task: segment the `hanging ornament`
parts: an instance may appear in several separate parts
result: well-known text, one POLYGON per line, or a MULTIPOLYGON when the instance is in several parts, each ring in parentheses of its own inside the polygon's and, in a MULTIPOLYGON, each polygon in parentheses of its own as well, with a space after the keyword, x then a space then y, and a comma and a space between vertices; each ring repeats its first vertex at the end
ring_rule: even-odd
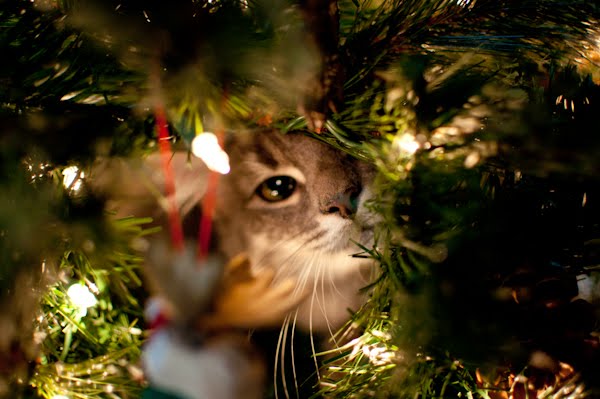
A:
POLYGON ((246 329, 275 325, 281 322, 287 313, 304 299, 304 295, 292 295, 296 284, 292 281, 284 281, 276 285, 272 284, 274 276, 272 272, 261 272, 254 276, 250 271, 250 263, 245 256, 236 257, 224 267, 219 259, 212 257, 202 262, 201 268, 191 248, 175 253, 165 245, 159 245, 150 255, 148 277, 153 280, 160 294, 147 303, 146 314, 153 331, 142 352, 142 362, 149 387, 142 397, 146 399, 172 398, 181 399, 233 399, 237 398, 260 399, 263 393, 265 377, 265 365, 248 338, 246 329))

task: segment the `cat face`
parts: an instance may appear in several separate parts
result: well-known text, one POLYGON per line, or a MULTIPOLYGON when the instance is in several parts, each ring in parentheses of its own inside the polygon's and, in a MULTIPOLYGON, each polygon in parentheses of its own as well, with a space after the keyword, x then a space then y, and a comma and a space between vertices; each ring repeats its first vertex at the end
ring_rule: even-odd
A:
MULTIPOLYGON (((369 248, 373 245, 374 216, 364 206, 370 195, 369 185, 375 174, 371 167, 315 139, 299 134, 284 135, 273 131, 234 134, 226 148, 230 158, 231 172, 219 178, 215 222, 219 250, 228 258, 243 252, 247 254, 254 269, 270 268, 276 272, 275 281, 292 277, 297 282, 295 295, 307 295, 292 321, 305 330, 325 332, 339 328, 349 317, 348 309, 357 310, 363 300, 357 292, 369 283, 374 263, 363 256, 357 242, 369 248)), ((168 231, 164 208, 156 203, 155 191, 149 192, 148 186, 164 187, 160 154, 153 154, 140 163, 116 160, 99 164, 96 169, 94 182, 98 190, 108 192, 121 216, 153 216, 164 232, 153 239, 169 242, 168 231)), ((173 154, 171 166, 175 173, 176 201, 183 215, 201 200, 206 188, 207 175, 203 162, 183 152, 173 154)), ((198 222, 198 215, 191 214, 188 219, 198 222)), ((198 231, 195 225, 190 227, 191 235, 198 231)))
POLYGON ((372 168, 317 140, 298 134, 283 135, 273 131, 262 131, 244 135, 237 135, 227 147, 231 164, 231 172, 220 179, 218 191, 218 202, 215 221, 220 248, 228 257, 246 251, 254 268, 272 268, 276 273, 276 279, 293 278, 297 281, 296 295, 308 295, 295 317, 299 326, 312 331, 325 331, 339 327, 348 317, 348 308, 356 310, 362 300, 357 290, 368 284, 373 262, 362 255, 356 241, 370 248, 373 244, 374 216, 363 206, 370 196, 368 185, 374 174, 372 168))

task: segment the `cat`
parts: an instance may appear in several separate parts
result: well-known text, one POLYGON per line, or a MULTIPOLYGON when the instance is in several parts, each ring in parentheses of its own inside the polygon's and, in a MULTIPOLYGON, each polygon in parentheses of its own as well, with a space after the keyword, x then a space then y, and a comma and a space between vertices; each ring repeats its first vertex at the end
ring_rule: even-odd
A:
MULTIPOLYGON (((292 317, 295 326, 307 332, 331 335, 349 319, 349 310, 356 311, 366 298, 360 290, 372 281, 375 271, 374 262, 359 248, 358 243, 369 249, 374 245, 374 229, 377 218, 366 205, 372 196, 370 186, 375 174, 373 167, 346 154, 321 141, 300 133, 283 134, 275 130, 265 129, 258 131, 240 132, 229 135, 225 148, 230 158, 231 172, 219 178, 214 222, 216 234, 214 247, 227 259, 243 252, 247 254, 254 269, 273 268, 276 274, 274 282, 289 278, 296 279, 295 295, 307 295, 292 317)), ((95 168, 95 185, 102 188, 116 203, 111 206, 122 216, 152 216, 158 220, 164 219, 163 207, 156 204, 166 202, 155 195, 163 185, 164 181, 159 155, 155 154, 137 163, 130 161, 117 163, 113 160, 95 168)), ((201 161, 183 152, 176 152, 170 161, 175 175, 176 201, 183 215, 189 214, 188 220, 197 221, 199 217, 191 211, 200 201, 206 189, 207 172, 201 161)), ((195 226, 188 230, 197 231, 195 226)))
POLYGON ((275 284, 279 279, 290 278, 296 279, 296 294, 309 293, 294 316, 295 324, 303 330, 322 334, 335 332, 350 316, 349 310, 357 310, 365 298, 359 291, 371 281, 374 264, 355 243, 372 248, 376 218, 365 205, 372 195, 369 185, 374 176, 373 168, 326 144, 302 134, 282 134, 276 131, 263 130, 249 134, 235 136, 227 147, 231 163, 231 172, 221 178, 218 188, 215 224, 220 249, 228 258, 243 251, 248 254, 251 265, 258 270, 267 266, 276 270, 275 284))
MULTIPOLYGON (((375 246, 374 233, 378 218, 367 206, 373 195, 370 187, 375 175, 374 168, 316 139, 300 133, 283 134, 275 130, 264 129, 259 131, 239 132, 228 137, 225 147, 230 159, 231 172, 219 178, 216 196, 214 250, 226 260, 245 252, 253 270, 258 273, 266 268, 274 272, 273 284, 283 281, 295 280, 292 302, 301 304, 285 318, 280 331, 255 334, 253 340, 265 357, 274 363, 267 362, 275 378, 273 387, 276 398, 280 389, 289 397, 289 383, 295 386, 296 396, 309 396, 313 394, 314 375, 319 366, 314 356, 320 346, 331 350, 342 343, 333 338, 336 332, 366 300, 366 293, 360 291, 376 277, 375 263, 357 244, 367 248, 375 246), (289 367, 293 369, 292 376, 288 374, 289 367)), ((164 209, 169 204, 166 199, 156 195, 164 185, 164 175, 159 154, 154 154, 142 161, 112 161, 96 168, 95 185, 104 188, 117 203, 112 204, 120 216, 153 216, 163 227, 164 234, 154 237, 154 243, 169 241, 164 209)), ((175 178, 175 200, 190 232, 197 232, 198 215, 195 211, 206 190, 207 171, 202 162, 184 152, 175 152, 170 162, 175 178)), ((198 284, 179 281, 174 292, 189 292, 198 284)), ((179 298, 180 307, 187 309, 190 302, 187 298, 179 298)), ((239 353, 241 359, 247 354, 239 353)))

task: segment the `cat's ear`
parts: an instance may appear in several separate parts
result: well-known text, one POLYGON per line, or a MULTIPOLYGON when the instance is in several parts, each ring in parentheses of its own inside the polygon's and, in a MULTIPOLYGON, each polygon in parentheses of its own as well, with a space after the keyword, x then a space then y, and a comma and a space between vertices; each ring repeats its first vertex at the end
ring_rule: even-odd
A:
MULTIPOLYGON (((138 217, 152 217, 156 220, 163 219, 171 199, 166 197, 165 168, 160 154, 154 153, 142 159, 109 158, 97 160, 91 171, 91 187, 97 193, 108 199, 107 206, 110 211, 114 211, 119 217, 133 216, 138 217)), ((208 170, 202 161, 192 156, 187 152, 180 151, 172 154, 168 161, 168 166, 173 175, 175 190, 174 199, 180 213, 183 217, 188 213, 200 202, 206 190, 208 170)))

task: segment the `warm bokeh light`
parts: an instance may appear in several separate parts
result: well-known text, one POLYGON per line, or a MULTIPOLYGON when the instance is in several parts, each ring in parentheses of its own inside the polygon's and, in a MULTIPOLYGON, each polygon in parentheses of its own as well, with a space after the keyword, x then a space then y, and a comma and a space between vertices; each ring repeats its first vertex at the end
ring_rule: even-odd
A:
POLYGON ((70 166, 66 168, 62 171, 63 179, 63 184, 65 188, 75 191, 80 190, 82 183, 81 178, 85 177, 84 172, 79 170, 78 166, 70 166))
POLYGON ((67 295, 68 295, 71 301, 78 309, 83 316, 87 313, 87 308, 95 306, 97 303, 97 299, 87 286, 79 283, 74 283, 76 284, 71 285, 67 291, 67 295))
POLYGON ((226 174, 230 172, 229 158, 226 152, 220 147, 217 136, 215 134, 208 132, 204 132, 195 137, 192 142, 192 153, 203 161, 210 170, 223 174, 226 174))

